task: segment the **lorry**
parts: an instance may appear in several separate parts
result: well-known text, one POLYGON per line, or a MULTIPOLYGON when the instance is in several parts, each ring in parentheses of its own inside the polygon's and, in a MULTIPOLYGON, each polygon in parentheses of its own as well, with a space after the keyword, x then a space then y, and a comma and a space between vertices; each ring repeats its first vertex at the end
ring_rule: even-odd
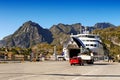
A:
POLYGON ((68 48, 69 59, 70 65, 74 64, 78 64, 83 65, 85 64, 83 63, 92 64, 94 63, 94 59, 93 54, 90 49, 86 48, 85 47, 81 40, 78 39, 74 37, 72 37, 74 41, 75 41, 78 46, 79 47, 74 48, 70 47, 72 48, 68 48))

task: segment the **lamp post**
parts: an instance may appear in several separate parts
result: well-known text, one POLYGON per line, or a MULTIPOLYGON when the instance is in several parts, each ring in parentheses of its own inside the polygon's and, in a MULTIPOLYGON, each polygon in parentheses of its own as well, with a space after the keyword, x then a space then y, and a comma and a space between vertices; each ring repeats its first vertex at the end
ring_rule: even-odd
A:
POLYGON ((54 55, 56 61, 57 59, 56 48, 56 46, 54 46, 54 55))

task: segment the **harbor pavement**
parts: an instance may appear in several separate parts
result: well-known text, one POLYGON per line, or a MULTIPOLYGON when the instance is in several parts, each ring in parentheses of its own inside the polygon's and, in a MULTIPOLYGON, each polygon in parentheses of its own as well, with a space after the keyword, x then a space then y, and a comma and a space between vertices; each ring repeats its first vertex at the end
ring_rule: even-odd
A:
POLYGON ((0 66, 0 80, 120 80, 120 63, 116 63, 100 62, 96 62, 92 65, 85 64, 84 66, 74 65, 76 66, 70 66, 69 61, 45 61, 41 62, 30 62, 14 63, 1 63, 0 66))

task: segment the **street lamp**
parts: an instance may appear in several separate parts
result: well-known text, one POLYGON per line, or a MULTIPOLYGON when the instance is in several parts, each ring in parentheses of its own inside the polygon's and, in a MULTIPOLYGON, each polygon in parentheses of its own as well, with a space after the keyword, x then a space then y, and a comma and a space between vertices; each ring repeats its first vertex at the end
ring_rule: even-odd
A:
POLYGON ((54 46, 54 55, 56 61, 57 59, 56 48, 56 46, 54 46))

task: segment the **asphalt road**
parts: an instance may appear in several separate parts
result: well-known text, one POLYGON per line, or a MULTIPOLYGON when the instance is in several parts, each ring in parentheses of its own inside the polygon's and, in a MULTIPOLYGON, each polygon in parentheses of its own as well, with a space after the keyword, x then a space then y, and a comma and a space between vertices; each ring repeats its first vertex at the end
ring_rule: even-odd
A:
POLYGON ((74 66, 70 66, 69 62, 67 61, 45 61, 43 62, 31 62, 15 63, 1 63, 0 66, 0 80, 120 80, 120 63, 113 63, 101 62, 97 62, 93 65, 89 65, 85 64, 84 66, 77 66, 79 65, 74 66))

